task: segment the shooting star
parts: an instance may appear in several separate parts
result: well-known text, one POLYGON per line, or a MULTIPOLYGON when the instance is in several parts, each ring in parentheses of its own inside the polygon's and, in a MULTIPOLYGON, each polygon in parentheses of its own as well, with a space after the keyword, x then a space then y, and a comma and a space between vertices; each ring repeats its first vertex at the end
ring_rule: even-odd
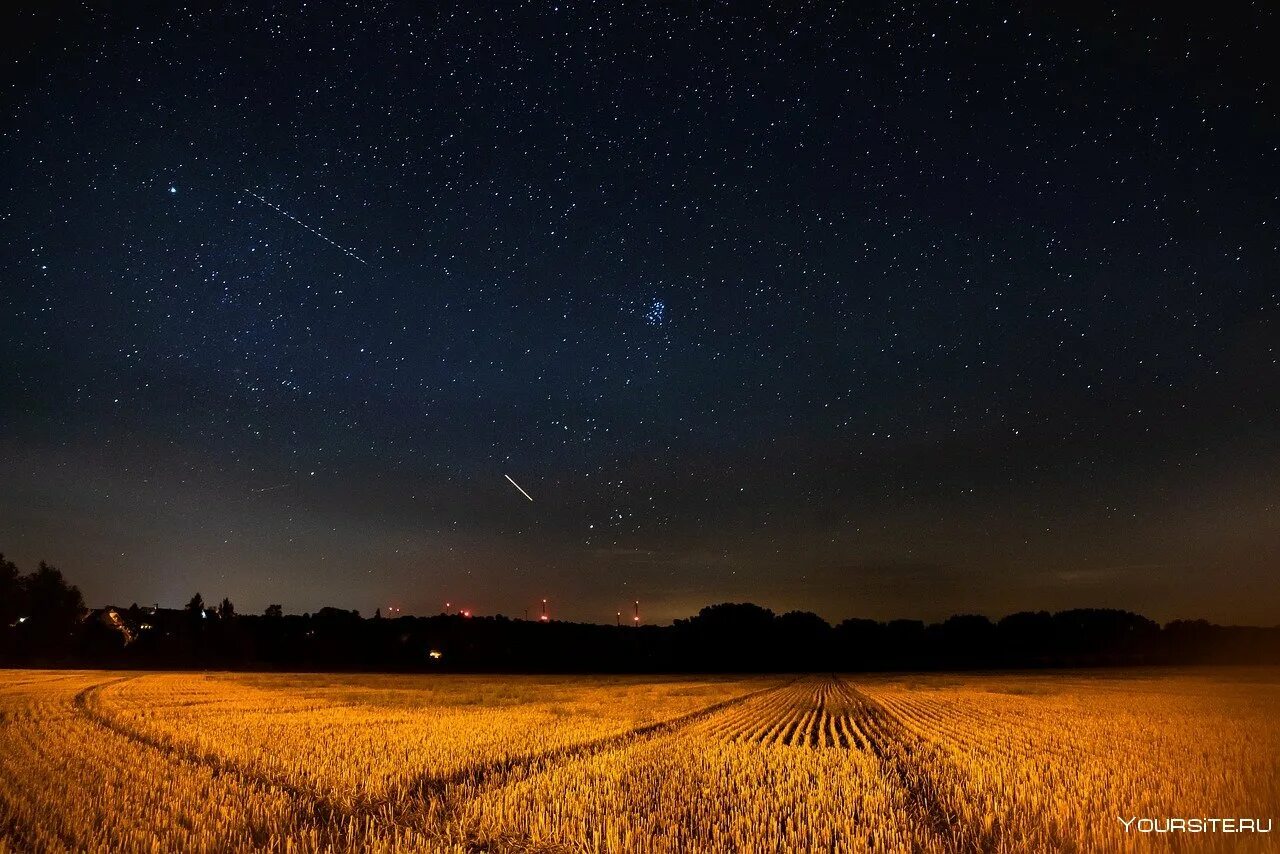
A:
POLYGON ((504 477, 531 502, 533 501, 533 498, 508 475, 504 474, 504 477))
POLYGON ((285 488, 291 485, 286 483, 268 487, 256 488, 251 488, 250 493, 263 493, 270 492, 285 488))
POLYGON ((248 189, 242 191, 249 195, 264 205, 274 210, 315 235, 350 257, 367 266, 368 262, 359 256, 352 250, 337 243, 314 228, 301 221, 283 209, 248 189))

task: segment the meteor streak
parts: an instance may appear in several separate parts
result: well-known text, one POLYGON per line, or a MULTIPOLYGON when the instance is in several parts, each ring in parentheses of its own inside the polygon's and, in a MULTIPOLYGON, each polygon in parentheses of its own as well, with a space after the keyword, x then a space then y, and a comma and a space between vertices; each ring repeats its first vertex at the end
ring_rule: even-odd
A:
POLYGON ((336 248, 345 254, 363 264, 368 265, 368 263, 353 251, 337 243, 314 228, 301 221, 283 209, 248 189, 242 191, 249 195, 264 205, 274 210, 336 248))
POLYGON ((521 487, 508 475, 504 474, 504 477, 531 502, 533 501, 533 498, 521 487))

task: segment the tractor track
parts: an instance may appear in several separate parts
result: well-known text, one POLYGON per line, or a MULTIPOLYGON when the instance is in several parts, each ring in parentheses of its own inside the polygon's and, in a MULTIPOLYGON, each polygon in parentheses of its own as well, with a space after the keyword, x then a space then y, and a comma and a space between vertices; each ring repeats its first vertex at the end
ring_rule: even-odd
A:
MULTIPOLYGON (((796 682, 794 678, 785 682, 737 696, 671 719, 635 728, 622 733, 581 744, 570 745, 540 753, 473 766, 443 777, 423 777, 418 786, 431 793, 429 797, 444 805, 445 821, 455 816, 461 804, 453 796, 460 788, 466 793, 463 803, 494 790, 595 755, 621 749, 689 729, 721 713, 785 691, 796 682)), ((554 854, 579 850, 572 846, 534 841, 526 835, 517 833, 489 838, 469 833, 462 843, 467 850, 476 853, 498 851, 524 851, 554 854)))
POLYGON ((251 770, 211 752, 188 748, 171 740, 139 731, 102 711, 97 696, 106 688, 140 678, 141 673, 97 683, 76 693, 72 705, 75 713, 112 733, 183 762, 209 768, 215 776, 224 774, 257 788, 282 792, 293 800, 300 824, 312 823, 340 834, 351 819, 387 824, 390 829, 409 830, 475 851, 510 850, 555 850, 555 846, 533 845, 529 840, 513 837, 483 839, 463 829, 465 839, 458 839, 458 830, 449 828, 465 800, 574 761, 682 730, 725 710, 787 687, 790 683, 771 686, 722 701, 675 718, 649 724, 592 741, 465 767, 447 775, 422 776, 409 787, 410 795, 399 802, 387 800, 341 804, 313 788, 251 770))
POLYGON ((959 838, 960 831, 953 813, 944 806, 944 799, 935 780, 926 767, 922 755, 932 751, 931 746, 906 728, 903 724, 879 703, 841 679, 843 689, 857 706, 859 727, 866 740, 866 747, 880 762, 887 776, 902 789, 913 812, 922 818, 927 827, 950 848, 967 848, 959 838))
MULTIPOLYGON (((909 809, 949 850, 991 850, 1000 846, 997 830, 980 836, 961 826, 928 766, 945 760, 931 756, 937 749, 911 731, 888 709, 837 675, 815 684, 794 679, 734 697, 676 717, 583 743, 471 765, 445 775, 423 775, 408 787, 409 795, 397 803, 391 800, 342 804, 314 789, 246 768, 213 753, 182 746, 165 737, 144 733, 114 718, 100 707, 99 694, 105 689, 140 677, 132 675, 97 683, 75 694, 72 705, 76 713, 110 732, 184 762, 205 766, 215 775, 228 775, 253 787, 288 794, 300 823, 322 827, 340 835, 352 819, 388 825, 388 829, 409 830, 475 851, 558 850, 519 836, 485 838, 457 825, 458 814, 467 802, 488 792, 587 758, 703 725, 707 735, 750 744, 770 744, 794 748, 864 750, 877 757, 887 780, 903 792, 909 809)), ((11 838, 30 840, 20 827, 12 827, 11 838)))
POLYGON ((278 791, 288 795, 296 805, 302 822, 314 822, 322 827, 339 826, 352 817, 379 817, 377 810, 361 807, 351 808, 340 805, 315 790, 264 774, 248 770, 211 752, 204 752, 184 747, 167 739, 147 734, 121 723, 95 706, 95 699, 103 689, 139 678, 143 674, 138 674, 105 681, 81 690, 74 697, 73 706, 77 713, 107 730, 133 742, 156 750, 177 760, 208 768, 216 776, 229 776, 255 788, 278 791))
POLYGON ((613 735, 578 744, 567 745, 538 753, 506 758, 467 767, 446 775, 431 775, 420 778, 412 790, 424 796, 447 800, 451 791, 462 788, 475 795, 584 758, 615 750, 687 728, 723 711, 749 702, 760 697, 784 690, 792 682, 787 682, 737 696, 667 720, 641 726, 613 735))
POLYGON ((903 793, 909 813, 949 850, 987 850, 998 845, 999 839, 976 836, 970 828, 964 827, 948 804, 950 794, 935 775, 944 772, 951 762, 932 744, 912 731, 892 712, 841 677, 834 674, 824 678, 810 678, 792 684, 726 714, 705 729, 708 736, 740 744, 800 750, 829 749, 865 751, 875 757, 887 783, 903 793))

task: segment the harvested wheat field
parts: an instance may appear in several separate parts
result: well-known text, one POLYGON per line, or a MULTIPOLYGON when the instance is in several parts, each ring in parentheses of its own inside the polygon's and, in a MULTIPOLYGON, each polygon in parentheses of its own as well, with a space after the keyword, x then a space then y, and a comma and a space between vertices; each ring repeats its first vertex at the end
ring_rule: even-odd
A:
POLYGON ((1280 672, 1244 669, 1228 671, 1111 671, 1016 675, 694 677, 373 676, 0 671, 0 851, 833 851, 1280 850, 1267 828, 1280 803, 1280 672))

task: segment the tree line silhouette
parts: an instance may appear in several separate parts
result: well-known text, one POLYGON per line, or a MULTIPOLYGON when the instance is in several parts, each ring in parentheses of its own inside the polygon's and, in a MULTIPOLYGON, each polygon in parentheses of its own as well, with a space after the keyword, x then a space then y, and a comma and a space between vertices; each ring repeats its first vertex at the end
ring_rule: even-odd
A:
POLYGON ((1019 612, 995 621, 979 615, 955 615, 943 621, 848 619, 834 626, 814 613, 796 611, 780 614, 752 603, 719 603, 668 626, 620 626, 458 615, 362 617, 358 611, 329 607, 304 615, 286 615, 280 605, 271 605, 260 615, 238 613, 229 598, 209 607, 198 592, 182 609, 137 606, 87 609, 79 590, 45 562, 26 576, 0 554, 0 666, 83 666, 128 668, 314 670, 552 672, 847 671, 1209 664, 1280 664, 1280 627, 1218 626, 1203 620, 1179 620, 1162 625, 1137 614, 1113 609, 1019 612))

